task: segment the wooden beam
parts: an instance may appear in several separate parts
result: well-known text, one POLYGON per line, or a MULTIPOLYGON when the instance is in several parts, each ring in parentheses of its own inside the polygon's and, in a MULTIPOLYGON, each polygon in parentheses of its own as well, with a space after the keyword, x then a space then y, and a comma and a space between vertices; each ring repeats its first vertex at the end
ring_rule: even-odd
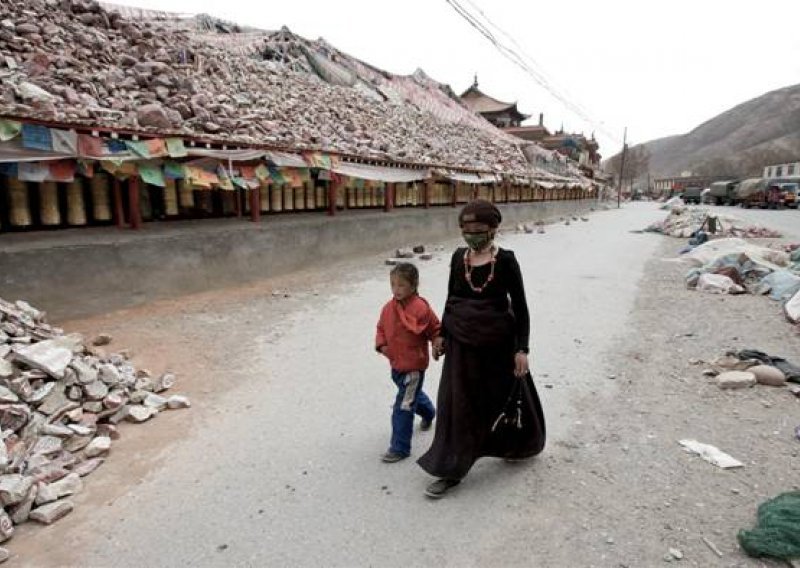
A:
POLYGON ((130 228, 134 230, 141 230, 142 222, 140 203, 140 186, 138 177, 135 176, 130 178, 128 183, 129 193, 129 204, 130 228))
POLYGON ((123 205, 122 200, 121 181, 117 178, 113 176, 113 188, 114 210, 114 215, 115 223, 117 228, 124 228, 125 222, 123 205))
POLYGON ((260 187, 255 188, 250 190, 251 199, 250 200, 250 205, 251 221, 256 223, 260 222, 261 213, 260 192, 260 187))
POLYGON ((385 197, 384 212, 391 212, 394 207, 395 199, 395 183, 385 183, 385 197))

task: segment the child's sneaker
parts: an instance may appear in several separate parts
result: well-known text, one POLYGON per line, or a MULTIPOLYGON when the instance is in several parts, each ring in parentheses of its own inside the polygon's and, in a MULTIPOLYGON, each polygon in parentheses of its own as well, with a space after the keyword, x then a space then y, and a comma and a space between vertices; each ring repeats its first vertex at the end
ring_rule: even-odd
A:
POLYGON ((396 453, 391 451, 388 451, 381 455, 381 460, 385 463, 395 463, 407 458, 409 456, 396 453))
POLYGON ((423 419, 420 425, 420 429, 423 431, 427 431, 431 429, 433 420, 429 420, 423 419))

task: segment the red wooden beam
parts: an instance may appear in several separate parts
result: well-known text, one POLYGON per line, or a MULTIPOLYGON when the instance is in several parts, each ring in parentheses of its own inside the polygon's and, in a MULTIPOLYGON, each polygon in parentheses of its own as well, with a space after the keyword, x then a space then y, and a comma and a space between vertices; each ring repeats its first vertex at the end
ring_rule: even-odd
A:
POLYGON ((336 212, 337 188, 338 184, 336 180, 331 180, 327 182, 328 184, 328 216, 335 216, 336 212))
POLYGON ((432 183, 429 179, 424 182, 424 208, 430 208, 431 200, 431 193, 432 183))
POLYGON ((395 196, 395 183, 386 183, 385 186, 385 199, 384 212, 390 212, 394 208, 395 196))

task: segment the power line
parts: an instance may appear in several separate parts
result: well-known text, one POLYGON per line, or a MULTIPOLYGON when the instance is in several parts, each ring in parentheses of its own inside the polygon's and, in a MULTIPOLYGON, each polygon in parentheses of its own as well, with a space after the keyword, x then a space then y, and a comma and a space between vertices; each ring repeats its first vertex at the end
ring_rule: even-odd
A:
POLYGON ((523 51, 519 43, 509 34, 489 19, 483 11, 470 0, 466 0, 483 18, 487 23, 483 23, 480 18, 472 13, 457 0, 445 0, 465 21, 489 41, 502 55, 529 75, 538 84, 569 110, 586 122, 590 124, 618 143, 619 139, 591 117, 586 109, 572 100, 553 85, 537 62, 523 51), (487 26, 487 24, 511 41, 523 54, 501 42, 487 26))

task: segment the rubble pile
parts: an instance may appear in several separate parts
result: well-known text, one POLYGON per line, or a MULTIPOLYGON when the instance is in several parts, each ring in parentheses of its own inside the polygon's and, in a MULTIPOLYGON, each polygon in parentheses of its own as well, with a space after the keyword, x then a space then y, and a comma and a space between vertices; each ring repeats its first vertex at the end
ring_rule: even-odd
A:
POLYGON ((658 233, 678 238, 691 238, 703 227, 709 217, 714 217, 717 222, 717 231, 716 236, 747 238, 780 238, 781 234, 769 228, 747 224, 742 220, 733 216, 711 215, 706 208, 688 207, 681 205, 674 205, 665 219, 649 226, 645 231, 658 233))
MULTIPOLYGON (((712 377, 719 388, 725 390, 749 388, 758 385, 774 387, 785 387, 794 394, 795 387, 789 383, 800 384, 800 368, 782 357, 770 355, 761 351, 749 349, 739 351, 730 351, 712 361, 708 367, 703 372, 704 376, 712 377)), ((695 364, 703 364, 698 359, 695 364)))
POLYGON ((0 445, 0 543, 13 536, 14 526, 30 520, 50 524, 70 513, 74 507, 68 497, 82 490, 82 479, 101 466, 115 439, 119 437, 117 426, 122 422, 140 423, 149 420, 163 410, 189 407, 186 397, 162 395, 176 382, 173 374, 154 377, 144 370, 136 370, 124 355, 106 353, 100 345, 108 343, 110 338, 102 335, 89 347, 78 334, 68 335, 46 322, 44 313, 21 301, 12 304, 0 298, 0 427, 2 438, 0 445))
MULTIPOLYGON (((391 96, 359 79, 348 80, 347 69, 340 66, 346 80, 337 80, 336 74, 324 72, 336 63, 328 59, 318 44, 283 31, 278 43, 268 34, 243 34, 253 49, 235 49, 223 41, 211 41, 206 35, 155 21, 128 19, 116 11, 107 11, 95 0, 6 0, 0 4, 0 114, 79 125, 124 128, 161 135, 192 136, 223 142, 260 143, 299 150, 310 149, 385 159, 522 172, 529 166, 518 145, 498 129, 480 128, 454 114, 448 118, 401 96, 391 96)), ((434 95, 429 84, 419 83, 416 87, 434 95)))
POLYGON ((716 293, 747 293, 759 295, 769 295, 771 299, 783 303, 785 315, 791 323, 800 324, 800 259, 800 248, 792 248, 791 252, 753 245, 741 239, 731 238, 710 241, 695 248, 680 258, 694 266, 686 276, 687 288, 716 293))

